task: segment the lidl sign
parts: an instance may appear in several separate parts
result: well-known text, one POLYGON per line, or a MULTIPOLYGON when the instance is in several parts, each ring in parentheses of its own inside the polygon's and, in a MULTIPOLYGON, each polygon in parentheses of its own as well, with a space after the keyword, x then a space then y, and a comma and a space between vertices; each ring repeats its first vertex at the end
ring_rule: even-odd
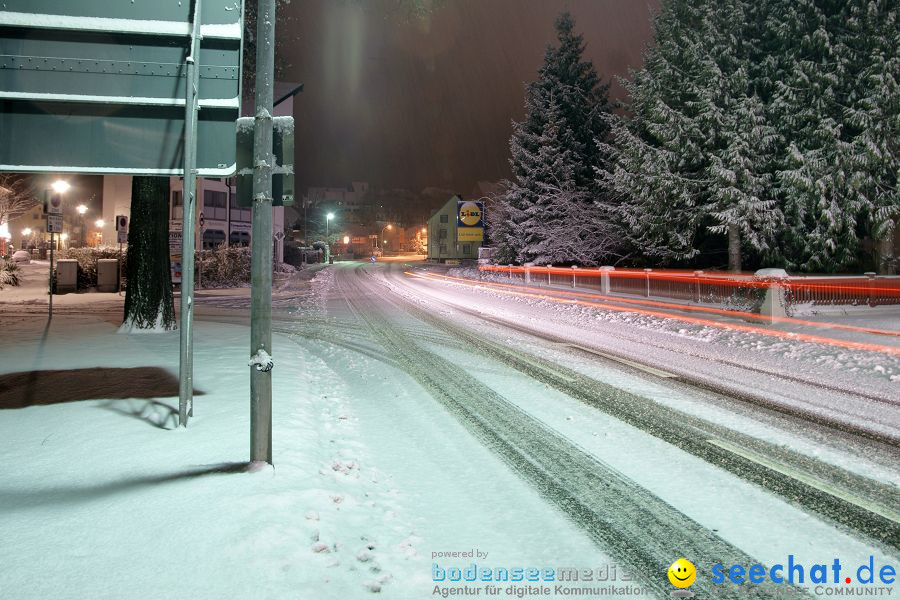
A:
POLYGON ((484 205, 482 202, 466 201, 459 200, 458 204, 457 239, 460 242, 482 242, 484 237, 483 230, 484 205))

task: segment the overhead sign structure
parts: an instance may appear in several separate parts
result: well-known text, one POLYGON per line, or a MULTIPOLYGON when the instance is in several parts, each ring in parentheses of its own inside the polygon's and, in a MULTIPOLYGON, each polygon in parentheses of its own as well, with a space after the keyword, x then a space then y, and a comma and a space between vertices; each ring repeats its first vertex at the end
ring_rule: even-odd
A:
POLYGON ((0 4, 0 171, 162 175, 184 175, 187 62, 195 62, 199 71, 196 161, 198 176, 231 176, 235 170, 234 121, 240 114, 241 82, 242 0, 219 0, 150 2, 126 0, 6 0, 0 4), (195 56, 192 51, 194 6, 199 6, 198 37, 203 40, 195 56))
POLYGON ((457 223, 457 242, 482 242, 484 238, 484 227, 483 223, 484 211, 484 202, 466 201, 458 200, 457 223))

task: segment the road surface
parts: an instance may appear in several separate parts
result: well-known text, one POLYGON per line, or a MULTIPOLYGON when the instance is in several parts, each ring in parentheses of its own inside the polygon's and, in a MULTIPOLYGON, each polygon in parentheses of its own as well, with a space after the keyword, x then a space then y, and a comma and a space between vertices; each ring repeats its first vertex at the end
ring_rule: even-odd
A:
MULTIPOLYGON (((417 406, 385 406, 400 432, 430 413, 452 416, 457 426, 432 433, 435 443, 420 446, 418 461, 450 443, 485 447, 546 502, 546 510, 561 513, 607 555, 638 570, 658 574, 683 555, 706 571, 714 564, 772 564, 814 546, 822 563, 831 555, 896 560, 900 546, 900 449, 900 420, 895 381, 880 374, 894 370, 897 357, 794 341, 774 353, 765 334, 723 332, 703 339, 704 327, 684 327, 676 321, 629 319, 623 312, 567 306, 434 276, 434 271, 401 262, 339 263, 329 270, 324 312, 312 317, 284 302, 275 327, 312 347, 331 346, 344 358, 382 363, 387 383, 415 389, 417 406), (839 354, 844 370, 820 357, 839 354)), ((716 593, 707 576, 694 583, 693 592, 716 593)), ((660 596, 671 590, 657 581, 650 586, 660 596)))

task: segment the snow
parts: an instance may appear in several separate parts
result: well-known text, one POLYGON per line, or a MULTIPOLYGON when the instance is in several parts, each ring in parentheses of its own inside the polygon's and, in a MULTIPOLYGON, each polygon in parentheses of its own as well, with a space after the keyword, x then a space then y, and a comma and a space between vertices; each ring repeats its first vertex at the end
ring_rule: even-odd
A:
MULTIPOLYGON (((0 20, 4 25, 45 29, 59 29, 155 35, 188 36, 191 32, 191 24, 184 22, 143 19, 130 19, 88 16, 78 16, 50 14, 26 13, 7 11, 0 11, 0 20)), ((240 23, 225 23, 223 24, 205 24, 201 26, 201 36, 208 38, 241 40, 240 23)))
MULTIPOLYGON (((289 598, 360 598, 379 591, 389 598, 414 598, 430 592, 430 552, 445 548, 482 547, 497 553, 501 564, 565 563, 592 565, 612 563, 576 526, 546 506, 542 498, 485 448, 473 443, 453 418, 425 402, 418 386, 387 364, 375 349, 361 351, 312 336, 272 336, 281 367, 273 371, 275 468, 248 468, 249 388, 246 351, 249 328, 204 320, 204 298, 198 296, 194 349, 195 414, 187 429, 174 429, 178 385, 159 396, 158 380, 127 381, 119 369, 159 368, 177 385, 178 335, 115 336, 116 326, 88 314, 61 314, 46 328, 44 318, 4 320, 4 336, 17 342, 0 350, 0 374, 88 369, 78 389, 82 400, 0 411, 0 460, 5 466, 0 491, 0 527, 5 537, 0 549, 0 589, 16 599, 185 597, 201 599, 289 598), (108 399, 95 390, 116 380, 126 398, 108 399)), ((334 318, 333 277, 328 269, 308 285, 287 310, 302 309, 309 327, 325 326, 334 318)))
POLYGON ((274 362, 271 356, 263 349, 259 349, 253 357, 248 361, 248 366, 255 367, 257 371, 261 371, 266 372, 271 371, 274 366, 274 362))
MULTIPOLYGON (((51 93, 25 92, 0 91, 0 99, 17 100, 44 101, 113 104, 150 106, 185 106, 185 98, 122 96, 51 93)), ((239 98, 219 98, 199 99, 200 108, 239 108, 239 98)))

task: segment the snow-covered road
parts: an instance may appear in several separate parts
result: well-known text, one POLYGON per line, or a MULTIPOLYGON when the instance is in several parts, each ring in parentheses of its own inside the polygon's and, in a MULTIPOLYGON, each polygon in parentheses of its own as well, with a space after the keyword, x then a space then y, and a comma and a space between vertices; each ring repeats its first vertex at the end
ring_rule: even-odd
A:
POLYGON ((900 486, 895 356, 823 347, 583 306, 569 306, 433 277, 421 265, 337 263, 312 279, 279 288, 274 309, 274 470, 245 474, 247 434, 247 295, 232 290, 198 296, 195 352, 196 416, 187 430, 172 430, 178 334, 116 335, 117 305, 99 315, 72 307, 47 326, 16 305, 5 324, 18 343, 0 362, 0 388, 25 399, 0 411, 0 455, 5 471, 0 490, 0 564, 0 597, 30 598, 355 599, 378 594, 402 600, 447 596, 468 586, 487 595, 487 582, 439 579, 453 569, 592 569, 606 580, 565 582, 567 592, 522 590, 547 583, 522 581, 499 598, 566 597, 597 585, 606 589, 583 597, 636 594, 665 599, 673 589, 664 573, 676 558, 689 558, 699 571, 691 590, 703 597, 753 593, 767 597, 828 597, 848 584, 813 585, 712 583, 713 564, 807 565, 841 562, 851 578, 860 564, 898 566, 900 486), (70 377, 68 394, 56 393, 51 377, 70 377), (641 581, 625 580, 625 567, 646 575, 641 581), (90 383, 94 372, 112 379, 103 386, 90 383), (144 390, 129 370, 137 368, 144 390))
MULTIPOLYGON (((612 558, 647 572, 662 572, 676 556, 684 554, 706 569, 717 562, 774 564, 788 555, 881 556, 895 558, 900 537, 897 407, 893 381, 876 369, 859 374, 861 394, 837 368, 829 379, 816 373, 815 352, 791 343, 791 358, 748 348, 755 342, 730 335, 724 340, 699 341, 680 326, 678 335, 644 322, 611 324, 602 315, 554 307, 456 283, 414 276, 415 269, 397 262, 369 265, 342 263, 333 268, 333 290, 324 321, 283 323, 281 330, 332 342, 344 351, 377 358, 392 372, 400 371, 427 394, 418 409, 452 415, 460 431, 444 430, 441 435, 468 434, 469 442, 487 447, 547 501, 549 510, 560 511, 612 558), (793 363, 810 364, 807 372, 793 363)), ((851 351, 844 361, 880 360, 896 373, 896 357, 868 357, 851 351)), ((715 585, 707 579, 693 587, 713 594, 715 585)), ((405 430, 405 411, 392 413, 399 429, 405 430)), ((664 595, 667 583, 657 582, 649 587, 664 595)), ((424 445, 416 460, 432 451, 424 445)))

